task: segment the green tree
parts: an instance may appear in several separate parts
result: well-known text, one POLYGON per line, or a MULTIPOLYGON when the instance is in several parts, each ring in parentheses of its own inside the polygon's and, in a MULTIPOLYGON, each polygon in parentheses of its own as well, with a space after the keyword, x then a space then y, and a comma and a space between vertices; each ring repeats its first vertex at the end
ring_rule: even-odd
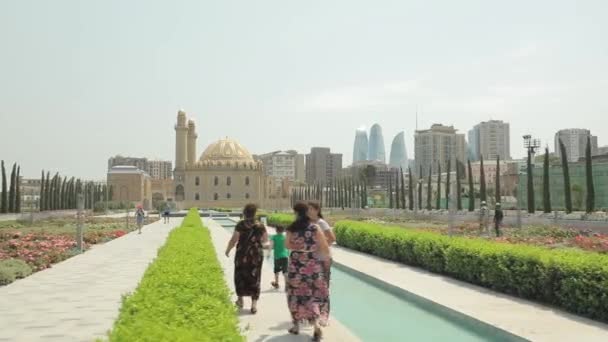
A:
POLYGON ((14 213, 15 211, 15 202, 16 180, 16 163, 13 164, 11 175, 10 178, 9 196, 8 205, 8 212, 10 213, 14 213))
POLYGON ((473 212, 475 209, 475 200, 474 185, 472 175, 472 168, 470 158, 468 161, 468 181, 469 185, 468 198, 468 208, 469 212, 473 212))
POLYGON ((559 146, 560 150, 564 181, 564 185, 565 205, 567 214, 572 212, 572 199, 570 182, 569 169, 568 159, 566 150, 565 146, 559 138, 559 146))
POLYGON ((485 172, 483 156, 482 154, 480 157, 480 201, 486 201, 487 203, 487 192, 486 185, 485 172))
MULTIPOLYGON (((414 210, 414 203, 413 184, 413 175, 411 169, 412 168, 408 166, 408 199, 409 209, 410 211, 414 210)), ((405 199, 404 201, 404 206, 405 204, 405 199)), ((402 172, 402 176, 403 178, 403 174, 402 172)), ((402 181, 404 181, 403 179, 402 177, 402 181)))
POLYGON ((450 172, 451 174, 451 159, 448 159, 447 166, 446 186, 445 192, 446 204, 446 209, 449 209, 449 205, 450 199, 451 177, 450 172))
POLYGON ((429 168, 428 180, 427 189, 427 210, 429 210, 429 212, 432 208, 431 204, 432 200, 432 165, 430 165, 429 168))
POLYGON ((2 185, 0 201, 0 213, 7 213, 8 211, 8 200, 7 181, 4 160, 2 160, 1 163, 2 181, 2 185))
POLYGON ((500 157, 501 156, 497 155, 496 164, 496 171, 495 175, 496 179, 495 184, 496 182, 495 191, 495 203, 500 203, 501 201, 501 183, 500 174, 501 176, 500 167, 500 157))
POLYGON ((528 150, 527 165, 527 205, 529 213, 535 213, 535 197, 534 190, 533 175, 532 154, 532 150, 530 149, 528 150))
POLYGON ((41 172, 41 183, 40 187, 39 206, 39 210, 41 211, 45 211, 44 206, 45 188, 45 174, 43 169, 41 172))
POLYGON ((393 196, 392 181, 392 177, 388 177, 388 190, 389 208, 392 209, 393 209, 393 196))
POLYGON ((437 184, 437 190, 436 205, 436 209, 439 210, 441 209, 441 165, 438 161, 438 165, 437 184))
POLYGON ((20 187, 21 189, 20 182, 20 166, 17 167, 16 181, 15 200, 15 213, 21 213, 21 192, 20 187))
POLYGON ((589 135, 587 138, 587 143, 585 157, 586 185, 587 189, 586 206, 586 213, 592 213, 595 209, 595 192, 593 180, 592 163, 591 142, 591 138, 589 135))
POLYGON ((46 182, 45 184, 44 191, 45 189, 44 200, 44 210, 50 210, 50 196, 51 192, 50 185, 50 171, 47 171, 45 181, 46 182))
POLYGON ((462 200, 461 196, 462 188, 461 182, 462 172, 462 167, 461 163, 458 159, 456 162, 456 198, 457 210, 460 211, 462 210, 462 200))
POLYGON ((549 150, 546 146, 543 167, 543 208, 545 213, 549 213, 552 211, 551 204, 550 190, 549 167, 549 150))
POLYGON ((418 182, 418 209, 422 210, 422 189, 423 171, 422 166, 420 166, 420 170, 418 182))

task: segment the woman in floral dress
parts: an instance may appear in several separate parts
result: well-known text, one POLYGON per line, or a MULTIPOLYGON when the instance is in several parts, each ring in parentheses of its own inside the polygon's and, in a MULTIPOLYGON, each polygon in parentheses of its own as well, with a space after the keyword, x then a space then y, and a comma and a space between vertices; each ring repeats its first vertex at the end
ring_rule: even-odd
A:
POLYGON ((287 282, 288 305, 292 317, 293 327, 288 331, 292 334, 299 334, 299 323, 308 322, 314 326, 314 332, 313 341, 320 341, 322 337, 321 326, 327 322, 329 309, 328 304, 329 291, 326 278, 325 265, 329 260, 329 249, 324 234, 318 226, 310 221, 308 214, 308 205, 300 202, 295 205, 296 220, 288 229, 286 240, 286 246, 291 252, 288 269, 287 282))
POLYGON ((244 220, 240 221, 235 228, 234 234, 228 244, 226 251, 226 255, 228 258, 232 248, 236 245, 235 265, 234 276, 235 288, 238 298, 236 304, 240 309, 244 306, 243 297, 251 297, 252 302, 251 307, 251 314, 257 314, 257 302, 260 295, 261 273, 263 262, 263 249, 268 242, 268 238, 265 226, 255 220, 257 206, 253 204, 248 204, 244 210, 244 220))

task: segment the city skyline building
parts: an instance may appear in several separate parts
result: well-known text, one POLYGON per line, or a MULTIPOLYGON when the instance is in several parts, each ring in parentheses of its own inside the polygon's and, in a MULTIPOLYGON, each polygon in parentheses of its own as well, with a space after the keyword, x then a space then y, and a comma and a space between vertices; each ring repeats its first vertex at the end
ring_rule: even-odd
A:
POLYGON ((386 164, 386 155, 385 150, 384 139, 381 126, 376 123, 371 127, 369 139, 368 160, 381 162, 386 164))
POLYGON ((417 130, 415 134, 415 150, 416 172, 419 173, 422 166, 422 176, 428 175, 429 170, 432 165, 433 174, 438 171, 438 162, 444 171, 447 166, 447 161, 451 160, 452 170, 455 170, 457 160, 464 162, 466 155, 466 143, 464 134, 459 134, 453 126, 445 126, 441 124, 433 124, 430 129, 424 130, 417 130))
POLYGON ((304 155, 300 154, 293 150, 289 150, 287 151, 276 151, 260 155, 254 156, 254 158, 259 160, 263 163, 265 175, 268 177, 273 178, 273 184, 280 186, 283 180, 290 182, 305 182, 304 155))
POLYGON ((342 154, 335 153, 331 153, 330 148, 322 147, 312 147, 310 153, 306 155, 306 183, 310 184, 319 183, 317 182, 325 183, 336 178, 342 170, 342 154))
POLYGON ((474 126, 468 133, 468 142, 471 156, 473 161, 479 160, 482 156, 486 160, 495 160, 499 155, 502 160, 511 160, 510 147, 510 124, 499 120, 492 120, 482 122, 474 126))
POLYGON ((391 147, 389 163, 389 168, 400 168, 407 171, 408 163, 408 159, 406 147, 405 142, 405 133, 402 131, 395 136, 392 142, 391 147))
POLYGON ((556 155, 561 158, 561 150, 559 144, 560 139, 565 147, 569 162, 578 162, 580 158, 584 158, 588 137, 591 137, 591 143, 592 155, 597 155, 598 143, 597 136, 592 136, 589 129, 561 129, 555 135, 554 146, 556 155))
POLYGON ((120 166, 133 166, 149 175, 154 179, 171 179, 173 171, 171 161, 161 160, 149 160, 144 157, 126 157, 119 155, 108 158, 108 173, 113 167, 120 166))
POLYGON ((369 144, 367 132, 364 128, 357 128, 356 132, 353 151, 353 156, 352 163, 354 164, 358 162, 368 160, 368 154, 369 144))

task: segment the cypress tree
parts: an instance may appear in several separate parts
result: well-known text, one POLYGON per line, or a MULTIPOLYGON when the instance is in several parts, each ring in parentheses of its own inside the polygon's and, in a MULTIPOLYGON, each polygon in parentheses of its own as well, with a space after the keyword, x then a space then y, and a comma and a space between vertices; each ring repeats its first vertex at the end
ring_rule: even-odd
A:
POLYGON ((413 184, 413 176, 411 171, 411 167, 408 166, 408 173, 409 177, 408 182, 408 199, 409 209, 410 211, 414 210, 414 203, 413 184))
POLYGON ((438 167, 437 186, 437 190, 436 205, 436 209, 439 210, 441 209, 441 165, 438 161, 438 167))
POLYGON ((451 159, 448 159, 447 165, 447 169, 446 188, 445 192, 446 204, 446 209, 449 209, 450 196, 451 180, 451 174, 450 176, 451 170, 451 159))
POLYGON ((42 211, 44 210, 43 203, 44 203, 45 189, 45 177, 44 170, 42 170, 41 175, 40 195, 39 198, 39 210, 42 211))
POLYGON ((495 203, 500 203, 501 201, 501 189, 500 170, 500 156, 497 155, 496 166, 496 175, 495 173, 496 178, 495 197, 495 203))
POLYGON ((432 165, 430 165, 429 168, 428 180, 427 189, 427 204, 426 206, 429 211, 432 209, 431 203, 432 199, 432 183, 431 185, 432 179, 432 165))
POLYGON ((587 138, 587 143, 585 156, 586 162, 585 164, 586 176, 587 195, 586 199, 586 213, 592 213, 595 209, 595 192, 593 180, 592 164, 591 143, 591 138, 589 135, 587 138))
POLYGON ((10 213, 14 213, 15 211, 15 201, 16 179, 16 164, 17 163, 13 164, 10 181, 9 193, 8 206, 8 212, 10 213))
POLYGON ((532 151, 533 150, 529 149, 527 159, 527 201, 528 213, 535 213, 535 199, 533 178, 532 157, 532 151))
POLYGON ((418 182, 418 209, 422 210, 422 189, 423 171, 422 166, 420 166, 420 170, 418 182))
POLYGON ((462 164, 458 159, 456 162, 456 197, 457 211, 461 211, 462 209, 462 199, 461 195, 462 189, 461 179, 462 175, 462 168, 463 168, 462 164))
POLYGON ((7 213, 8 211, 8 199, 7 182, 5 166, 3 159, 1 162, 2 182, 2 187, 0 195, 1 195, 0 200, 0 213, 7 213))
POLYGON ((367 179, 364 179, 363 182, 363 193, 362 200, 363 208, 366 208, 367 206, 368 195, 367 192, 367 179))
POLYGON ((485 173, 483 155, 481 155, 480 158, 480 201, 487 201, 486 184, 485 173))
POLYGON ((389 182, 388 187, 389 206, 390 209, 393 209, 393 202, 392 185, 392 177, 388 177, 389 182))
POLYGON ((21 199, 20 180, 20 166, 18 166, 17 171, 16 177, 17 183, 16 181, 15 201, 15 212, 17 213, 21 213, 21 199))
POLYGON ((543 207, 545 213, 550 213, 552 210, 551 205, 550 190, 549 167, 549 150, 546 146, 543 167, 543 207))
POLYGON ((469 199, 468 208, 469 212, 471 212, 475 210, 475 200, 474 185, 472 175, 472 168, 470 158, 468 161, 468 172, 469 192, 469 196, 468 201, 469 199))
POLYGON ((566 213, 572 213, 572 204, 571 191, 569 171, 569 167, 566 149, 560 138, 559 140, 559 144, 561 155, 562 168, 564 180, 564 185, 565 203, 566 213))
POLYGON ((44 191, 45 189, 44 200, 44 210, 50 210, 50 193, 51 195, 50 186, 50 171, 47 171, 45 180, 45 184, 44 191))

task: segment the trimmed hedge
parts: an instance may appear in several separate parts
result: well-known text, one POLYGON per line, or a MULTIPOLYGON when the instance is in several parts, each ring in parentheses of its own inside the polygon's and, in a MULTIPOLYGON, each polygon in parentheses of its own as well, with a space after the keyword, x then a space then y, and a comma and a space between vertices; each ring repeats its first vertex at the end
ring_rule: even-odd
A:
POLYGON ((281 225, 286 227, 290 225, 294 220, 294 215, 292 214, 276 213, 268 216, 268 221, 267 219, 268 224, 272 226, 281 225))
POLYGON ((348 248, 406 264, 423 268, 436 273, 445 274, 464 281, 505 293, 558 306, 569 311, 598 320, 608 322, 608 256, 595 253, 573 250, 552 250, 534 246, 499 243, 476 238, 451 237, 430 232, 416 231, 395 227, 352 221, 340 221, 334 226, 338 244, 348 248))
POLYGON ((225 282, 222 269, 218 261, 208 230, 204 228, 196 210, 191 210, 180 227, 171 232, 166 243, 160 250, 157 258, 149 267, 134 294, 124 299, 120 314, 110 335, 110 341, 245 341, 239 333, 236 311, 229 298, 230 293, 225 282))

